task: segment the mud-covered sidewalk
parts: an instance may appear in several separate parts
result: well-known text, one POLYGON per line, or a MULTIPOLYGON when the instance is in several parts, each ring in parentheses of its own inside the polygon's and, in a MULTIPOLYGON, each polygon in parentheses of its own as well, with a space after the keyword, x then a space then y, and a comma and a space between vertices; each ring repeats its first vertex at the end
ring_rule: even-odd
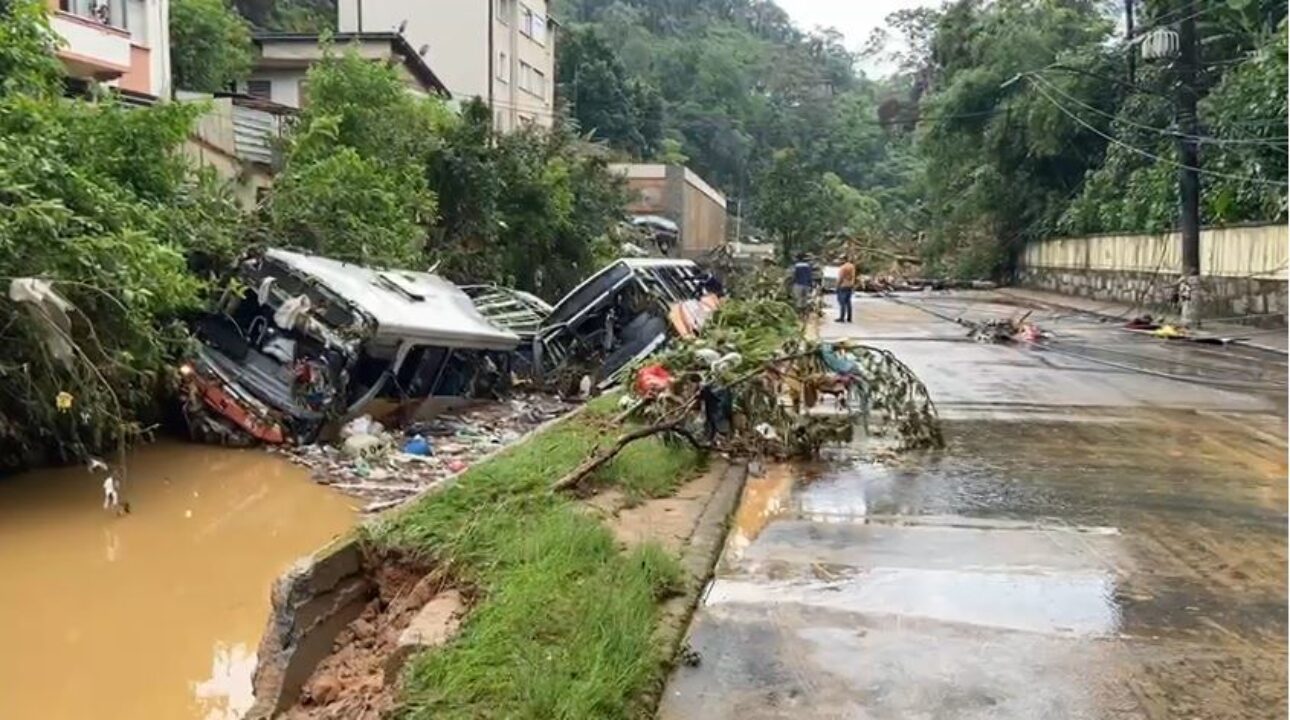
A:
POLYGON ((900 304, 874 297, 856 303, 856 325, 825 324, 823 337, 858 337, 898 353, 926 382, 945 420, 947 450, 874 463, 858 447, 828 463, 750 478, 717 573, 687 638, 702 662, 675 670, 664 694, 661 719, 696 718, 1272 718, 1286 715, 1286 358, 1245 348, 1194 347, 1135 336, 1092 318, 1054 309, 1020 307, 1000 294, 970 293, 917 295, 900 304), (1058 341, 1052 348, 970 343, 963 328, 936 315, 984 319, 1026 312, 1058 341))

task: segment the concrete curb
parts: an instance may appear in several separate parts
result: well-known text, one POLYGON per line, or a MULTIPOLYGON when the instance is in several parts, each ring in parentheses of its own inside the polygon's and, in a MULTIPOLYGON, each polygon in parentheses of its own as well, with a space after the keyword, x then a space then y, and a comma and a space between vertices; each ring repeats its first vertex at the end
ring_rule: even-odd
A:
POLYGON ((685 588, 681 595, 670 599, 664 603, 655 639, 664 652, 664 673, 655 687, 651 688, 642 700, 651 717, 655 714, 670 672, 680 651, 692 617, 711 578, 725 541, 732 516, 738 504, 748 473, 748 464, 742 460, 728 464, 718 489, 711 496, 700 515, 690 539, 683 552, 681 562, 686 576, 685 588))

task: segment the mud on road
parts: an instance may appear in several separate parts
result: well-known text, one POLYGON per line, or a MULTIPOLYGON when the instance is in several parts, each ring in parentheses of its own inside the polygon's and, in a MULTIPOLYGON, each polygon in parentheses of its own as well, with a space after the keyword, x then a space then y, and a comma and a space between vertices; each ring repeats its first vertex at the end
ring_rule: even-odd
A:
MULTIPOLYGON (((1073 358, 1039 358, 1015 347, 963 344, 957 327, 878 300, 857 306, 860 331, 916 367, 942 405, 948 449, 875 464, 855 450, 821 464, 750 479, 715 580, 690 631, 689 642, 703 657, 699 667, 677 669, 666 690, 659 717, 672 718, 1270 718, 1286 716, 1286 440, 1284 399, 1120 372, 1073 358)), ((1089 338, 1113 339, 1082 326, 1089 338)))

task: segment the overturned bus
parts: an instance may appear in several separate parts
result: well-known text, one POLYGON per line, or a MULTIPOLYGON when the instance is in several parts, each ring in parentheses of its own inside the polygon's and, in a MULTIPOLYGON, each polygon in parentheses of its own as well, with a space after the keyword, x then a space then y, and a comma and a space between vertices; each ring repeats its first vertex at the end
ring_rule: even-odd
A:
POLYGON ((199 440, 238 445, 255 440, 271 443, 311 442, 328 422, 359 414, 380 397, 400 402, 437 395, 480 394, 510 374, 497 360, 520 345, 519 335, 491 324, 457 286, 433 274, 404 270, 380 270, 285 250, 270 250, 245 257, 236 268, 236 279, 217 306, 191 323, 197 343, 180 368, 182 409, 192 435, 199 440))
POLYGON ((594 385, 601 388, 617 383, 624 368, 658 349, 670 336, 693 337, 714 312, 720 300, 709 275, 691 260, 650 258, 617 260, 583 282, 557 303, 542 322, 530 345, 531 363, 540 378, 559 387, 567 385, 577 376, 589 375, 594 385))

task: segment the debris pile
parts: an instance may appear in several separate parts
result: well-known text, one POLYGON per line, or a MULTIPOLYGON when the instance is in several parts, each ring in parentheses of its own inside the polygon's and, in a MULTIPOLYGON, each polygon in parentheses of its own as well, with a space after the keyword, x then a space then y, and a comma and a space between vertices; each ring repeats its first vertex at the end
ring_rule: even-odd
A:
POLYGON ((365 415, 344 425, 337 443, 276 447, 271 450, 288 456, 295 463, 309 468, 316 481, 368 501, 363 512, 373 512, 392 507, 464 471, 489 453, 512 443, 539 425, 572 409, 574 404, 553 396, 533 394, 475 406, 427 421, 411 423, 398 430, 390 430, 365 415))
POLYGON ((1029 343, 1036 343, 1048 336, 1037 325, 1027 322, 1030 311, 1018 318, 998 319, 975 321, 960 319, 956 321, 969 329, 968 337, 977 342, 995 344, 1017 341, 1029 343))
POLYGON ((888 351, 855 343, 822 343, 801 339, 802 328, 790 305, 773 300, 728 300, 699 339, 673 345, 638 371, 634 398, 625 402, 637 420, 702 439, 705 445, 738 454, 807 457, 818 455, 822 446, 850 440, 855 426, 870 436, 887 432, 904 448, 940 447, 943 443, 934 405, 918 378, 888 351))

